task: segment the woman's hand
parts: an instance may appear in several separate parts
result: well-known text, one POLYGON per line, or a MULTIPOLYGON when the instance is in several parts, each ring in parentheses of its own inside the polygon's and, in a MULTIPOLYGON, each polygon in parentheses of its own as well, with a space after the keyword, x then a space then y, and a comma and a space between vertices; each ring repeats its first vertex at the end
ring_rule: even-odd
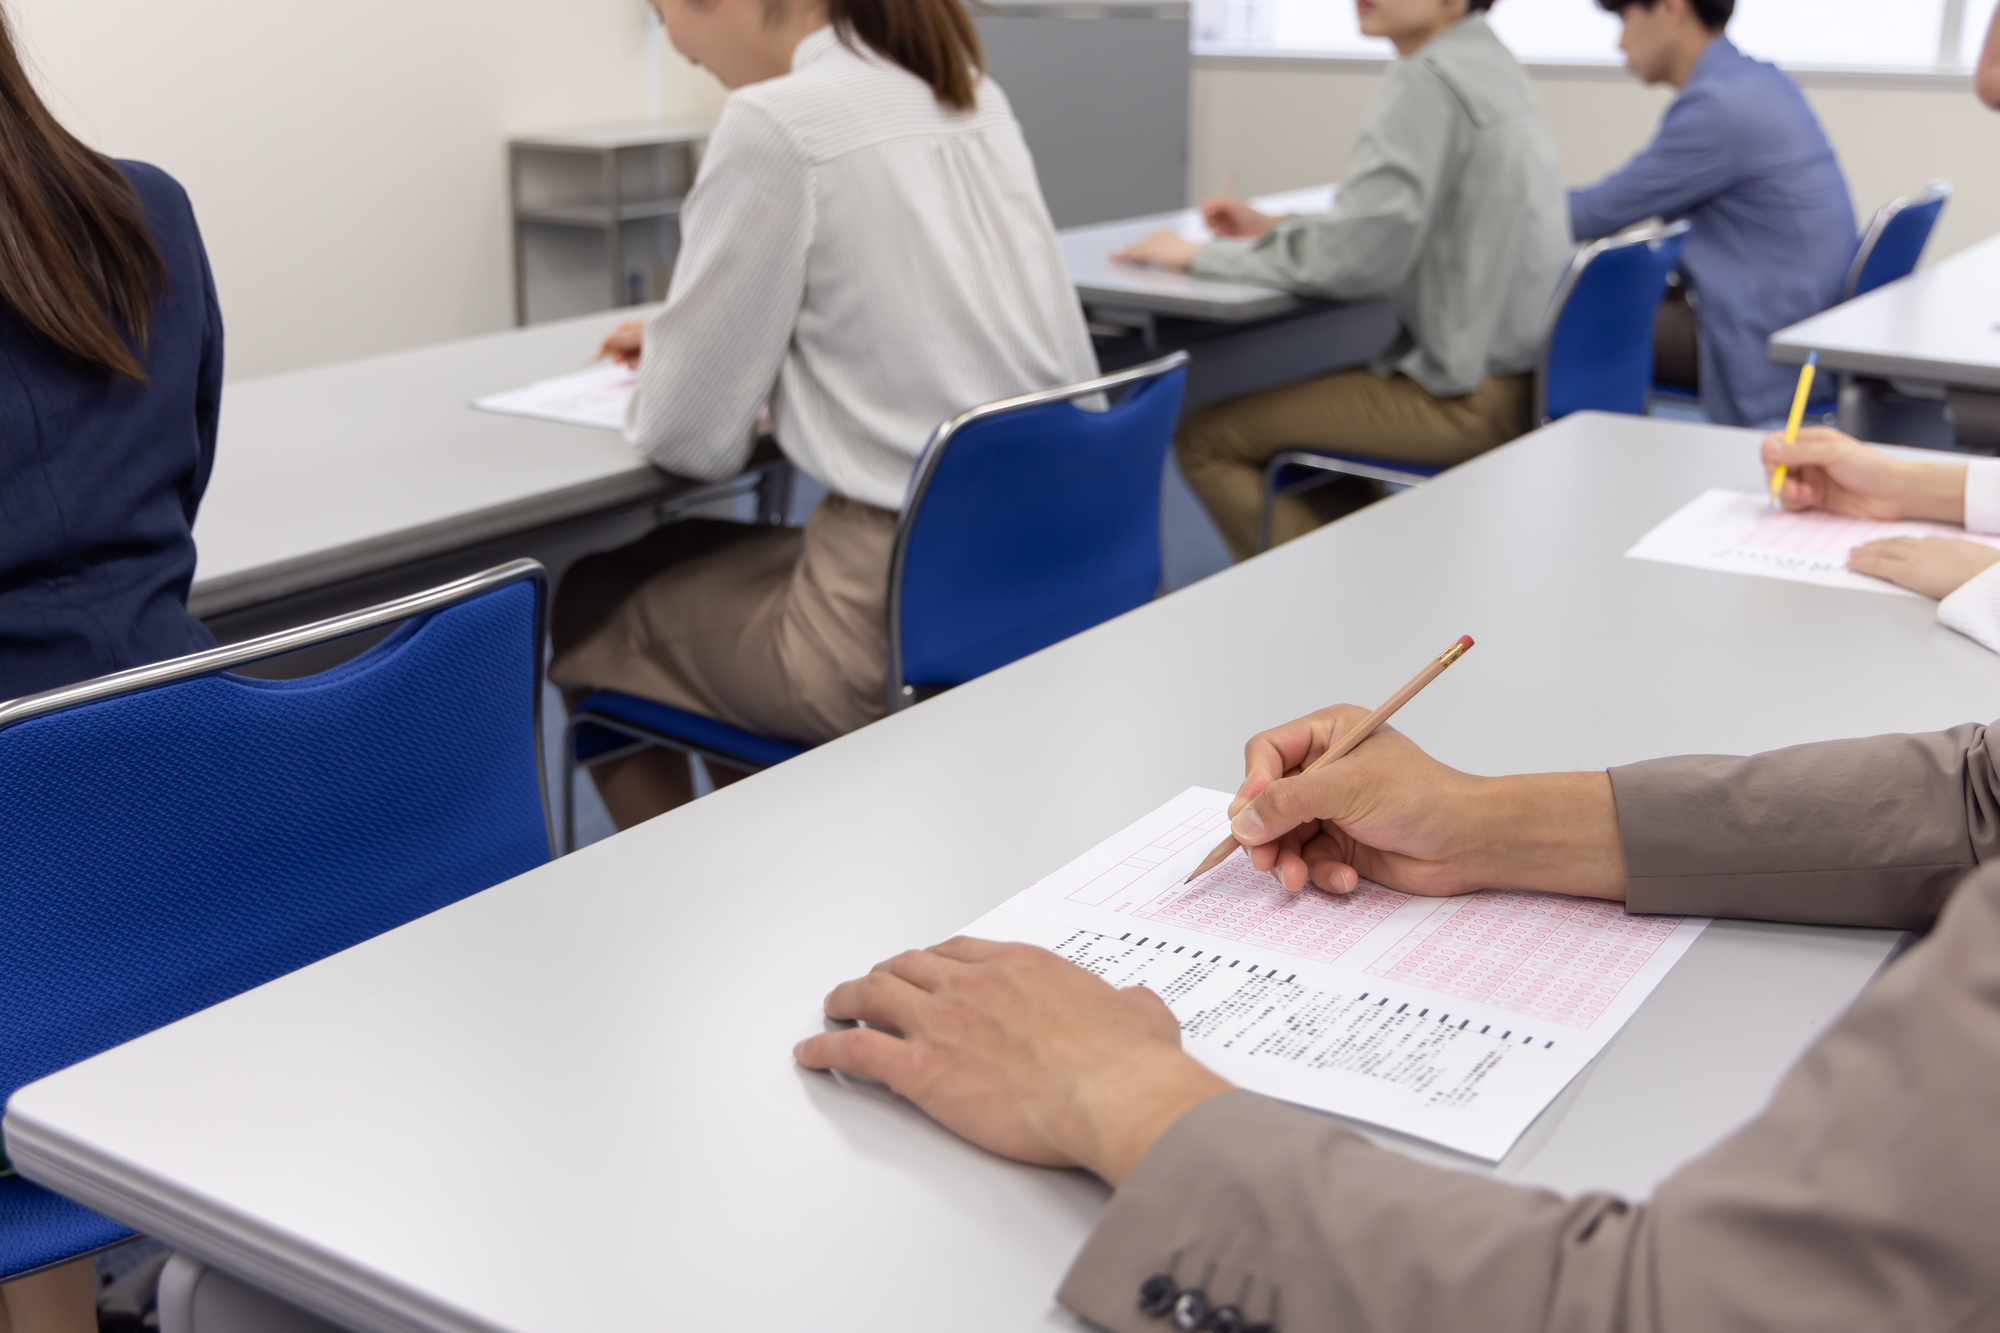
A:
POLYGON ((1198 243, 1190 241, 1171 230, 1160 230, 1110 255, 1114 261, 1149 266, 1172 272, 1187 272, 1201 247, 1198 243))
POLYGON ((1181 1113, 1232 1086, 1181 1050, 1179 1025, 1160 998, 1142 986, 1117 991, 1099 977, 1041 948, 958 937, 927 950, 906 952, 835 988, 824 1002, 828 1018, 867 1024, 813 1036, 795 1047, 794 1057, 808 1068, 838 1070, 881 1081, 956 1133, 998 1154, 1041 1165, 1086 1167, 1116 1186, 1181 1113))
POLYGON ((1848 567, 1856 572, 1880 578, 1940 601, 1977 575, 2000 561, 2000 549, 1963 539, 1898 537, 1872 542, 1854 548, 1849 554, 1848 567))
POLYGON ((641 356, 644 325, 642 321, 630 321, 616 327, 605 339, 598 353, 599 359, 608 357, 621 365, 634 369, 639 366, 641 356))
POLYGON ((1771 432, 1762 441, 1761 452, 1767 475, 1780 464, 1788 469, 1779 497, 1787 511, 1817 510, 1871 520, 1925 519, 1956 524, 1964 521, 1965 464, 1918 462, 1873 449, 1834 429, 1814 427, 1801 430, 1796 441, 1787 445, 1781 432, 1771 432))
POLYGON ((1351 892, 1363 877, 1410 894, 1445 897, 1487 887, 1531 888, 1623 901, 1625 885, 1623 855, 1609 780, 1602 772, 1481 779, 1442 765, 1394 729, 1383 726, 1351 753, 1309 775, 1300 772, 1368 714, 1364 709, 1342 704, 1254 736, 1245 747, 1246 777, 1230 809, 1233 831, 1256 868, 1272 872, 1287 891, 1301 892, 1309 882, 1335 894, 1351 892))
POLYGON ((1230 196, 1218 196, 1203 202, 1199 209, 1204 221, 1216 236, 1225 238, 1256 239, 1284 220, 1283 216, 1263 213, 1244 201, 1230 196))

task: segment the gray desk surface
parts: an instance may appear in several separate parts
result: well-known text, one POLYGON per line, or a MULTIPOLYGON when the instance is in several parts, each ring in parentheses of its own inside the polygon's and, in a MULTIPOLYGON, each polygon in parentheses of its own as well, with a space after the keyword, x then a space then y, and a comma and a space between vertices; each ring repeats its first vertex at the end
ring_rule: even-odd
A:
MULTIPOLYGON (((1065 229, 1058 234, 1064 258, 1084 304, 1127 313, 1152 314, 1228 322, 1259 320, 1300 308, 1307 303, 1283 291, 1265 287, 1215 281, 1114 262, 1109 254, 1160 229, 1178 230, 1192 239, 1210 238, 1197 210, 1187 210, 1065 229)), ((1330 206, 1334 186, 1321 186, 1253 199, 1253 203, 1269 212, 1321 212, 1330 206)))
POLYGON ((215 470, 195 527, 199 556, 191 602, 203 616, 396 565, 517 531, 689 488, 644 463, 617 432, 476 411, 472 399, 581 368, 613 325, 648 311, 622 310, 347 363, 231 383, 225 387, 215 470))
POLYGON ((1800 365, 1817 349, 1821 369, 1964 388, 2000 391, 2000 236, 1970 247, 1926 269, 1772 335, 1767 346, 1772 361, 1800 365))
MULTIPOLYGON (((831 984, 904 947, 936 941, 1192 783, 1232 787, 1252 731, 1339 699, 1374 704, 1459 632, 1480 647, 1396 724, 1449 763, 1487 773, 1601 766, 1683 751, 1740 752, 1823 738, 1940 727, 2000 715, 2000 677, 1985 651, 1935 624, 1930 603, 1622 559, 1633 540, 1706 486, 1758 487, 1757 433, 1585 414, 1545 429, 1340 523, 703 800, 19 1091, 7 1109, 8 1146, 23 1171, 228 1270, 361 1329, 609 1330, 631 1323, 635 1290, 658 1295, 686 1328, 994 1331, 1073 1326, 1050 1296, 1106 1195, 1082 1175, 1013 1165, 969 1147, 882 1091, 800 1071, 788 1058, 831 984)), ((1718 922, 1497 1169, 1512 1180, 1640 1193, 1758 1110, 1787 1066, 1865 984, 1892 945, 1886 932, 1718 922)))

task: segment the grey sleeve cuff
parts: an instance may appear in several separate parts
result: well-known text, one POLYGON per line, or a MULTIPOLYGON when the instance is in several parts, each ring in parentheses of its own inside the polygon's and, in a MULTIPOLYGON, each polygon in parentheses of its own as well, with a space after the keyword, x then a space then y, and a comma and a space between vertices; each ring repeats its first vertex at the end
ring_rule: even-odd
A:
POLYGON ((1886 736, 1799 746, 1751 757, 1683 756, 1610 769, 1627 869, 1627 906, 1634 911, 1926 930, 1965 871, 2000 850, 2000 804, 1984 726, 1966 725, 1944 733, 1886 736))
POLYGON ((1247 283, 1266 286, 1285 285, 1283 277, 1270 262, 1259 253, 1259 241, 1235 239, 1217 239, 1201 246, 1191 263, 1190 272, 1193 276, 1214 280, 1247 283))
POLYGON ((1235 1305, 1248 1323, 1271 1322, 1279 1333, 1314 1333, 1319 1330, 1480 1328, 1483 1333, 1539 1331, 1561 1269, 1568 1268, 1566 1302, 1602 1310, 1609 1328, 1625 1256, 1617 1234, 1638 1212, 1599 1195, 1573 1202, 1477 1174, 1432 1167, 1378 1147, 1326 1116, 1240 1090, 1210 1099, 1179 1118, 1124 1183, 1061 1286, 1057 1299, 1078 1315, 1115 1333, 1174 1333, 1170 1322, 1140 1309, 1140 1288, 1155 1274, 1168 1274, 1178 1288, 1201 1288, 1211 1306, 1235 1305), (1619 1219, 1588 1256, 1576 1253, 1575 1236, 1609 1216, 1619 1219))

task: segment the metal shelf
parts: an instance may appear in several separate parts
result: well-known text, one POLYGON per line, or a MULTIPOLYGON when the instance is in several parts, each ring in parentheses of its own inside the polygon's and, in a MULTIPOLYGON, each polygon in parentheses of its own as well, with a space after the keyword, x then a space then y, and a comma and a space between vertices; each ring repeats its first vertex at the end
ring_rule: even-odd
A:
POLYGON ((692 187, 707 134, 705 127, 646 123, 516 137, 509 142, 510 192, 515 273, 516 324, 573 316, 662 300, 679 247, 679 219, 686 192, 692 187))
MULTIPOLYGON (((580 227, 605 227, 612 224, 604 205, 593 203, 522 210, 516 215, 521 222, 580 227)), ((627 203, 620 206, 617 219, 619 223, 673 216, 680 214, 683 199, 673 199, 627 203)))

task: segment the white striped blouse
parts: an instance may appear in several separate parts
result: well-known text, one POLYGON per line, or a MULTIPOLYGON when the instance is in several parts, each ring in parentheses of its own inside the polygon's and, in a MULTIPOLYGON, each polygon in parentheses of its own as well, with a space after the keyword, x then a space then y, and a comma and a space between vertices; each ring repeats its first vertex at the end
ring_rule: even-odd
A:
POLYGON ((724 479, 744 466, 758 409, 769 401, 777 437, 792 462, 835 492, 878 508, 899 509, 914 461, 937 425, 962 410, 1011 395, 1088 379, 1097 373, 1095 358, 1022 133, 999 86, 986 79, 970 112, 940 106, 925 82, 828 28, 801 41, 790 74, 739 89, 726 102, 682 217, 683 239, 667 303, 647 324, 627 437, 664 470, 701 479, 724 479))

